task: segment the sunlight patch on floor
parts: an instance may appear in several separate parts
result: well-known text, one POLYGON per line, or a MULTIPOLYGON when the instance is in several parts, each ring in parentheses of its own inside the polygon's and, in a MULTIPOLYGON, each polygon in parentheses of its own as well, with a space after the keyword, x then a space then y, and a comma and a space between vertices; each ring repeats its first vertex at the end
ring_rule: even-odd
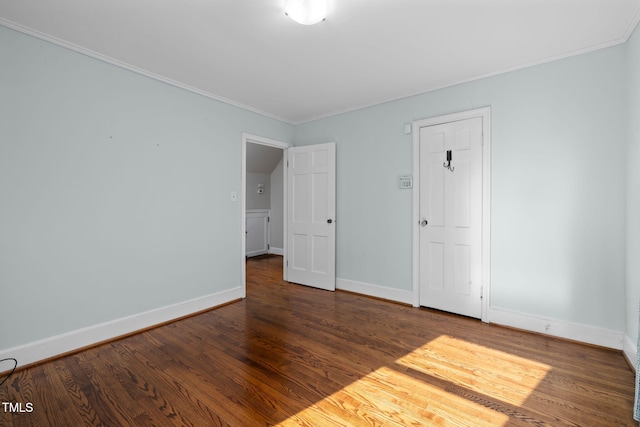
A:
POLYGON ((419 425, 471 425, 479 427, 500 425, 508 422, 508 416, 459 396, 448 392, 423 380, 388 367, 382 367, 316 403, 306 408, 278 425, 284 426, 303 425, 315 426, 320 425, 373 425, 396 426, 419 425))
POLYGON ((522 405, 545 377, 552 367, 545 364, 463 340, 443 335, 397 360, 398 364, 450 382, 486 396, 511 404, 518 406, 522 405))

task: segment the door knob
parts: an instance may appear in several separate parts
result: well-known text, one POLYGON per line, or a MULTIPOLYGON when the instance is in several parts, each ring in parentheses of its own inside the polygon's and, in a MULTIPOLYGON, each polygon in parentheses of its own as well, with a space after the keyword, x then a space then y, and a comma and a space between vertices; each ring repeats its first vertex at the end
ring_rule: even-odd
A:
POLYGON ((334 221, 331 219, 327 219, 327 223, 330 224, 334 221))
POLYGON ((423 219, 420 221, 420 225, 423 227, 425 227, 428 223, 429 222, 425 219, 423 219))

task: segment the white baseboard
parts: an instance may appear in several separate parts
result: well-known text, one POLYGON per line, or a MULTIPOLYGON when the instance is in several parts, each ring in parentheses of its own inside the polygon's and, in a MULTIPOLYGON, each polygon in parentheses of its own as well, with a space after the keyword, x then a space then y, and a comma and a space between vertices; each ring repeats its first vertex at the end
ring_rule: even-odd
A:
POLYGON ((617 331, 555 319, 546 318, 497 308, 489 308, 489 323, 493 323, 539 333, 610 348, 619 350, 623 350, 624 332, 617 331))
POLYGON ((280 248, 270 247, 269 252, 271 254, 284 256, 284 249, 280 248))
POLYGON ((409 304, 412 304, 413 300, 413 291, 408 291, 391 288, 340 278, 336 278, 336 289, 348 291, 361 294, 398 302, 409 304))
MULTIPOLYGON (((19 367, 31 364, 138 331, 242 298, 243 289, 240 287, 126 317, 73 331, 8 349, 0 350, 0 359, 9 358, 17 358, 19 367)), ((616 349, 621 350, 634 366, 637 355, 635 344, 622 332, 591 326, 525 314, 503 309, 491 308, 489 312, 489 322, 525 330, 616 349)), ((412 305, 414 292, 380 286, 346 279, 336 278, 336 288, 347 291, 412 305)))
POLYGON ((268 251, 260 250, 258 251, 256 251, 248 252, 244 255, 248 258, 254 257, 262 255, 265 255, 269 253, 268 251))
POLYGON ((624 336, 624 343, 623 352, 628 361, 635 371, 637 362, 637 352, 636 345, 626 333, 624 336))
POLYGON ((242 298, 243 288, 235 288, 229 290, 197 298, 187 301, 129 316, 69 332, 9 349, 0 350, 0 359, 9 358, 15 358, 18 362, 18 367, 28 365, 122 336, 208 309, 242 298))
MULTIPOLYGON (((635 361, 635 348, 625 337, 623 332, 606 329, 593 326, 575 323, 516 312, 504 309, 490 308, 488 317, 489 323, 497 324, 581 342, 619 350, 624 350, 631 361, 635 361)), ((336 278, 336 288, 342 290, 408 304, 413 304, 414 292, 395 289, 346 279, 336 278)))

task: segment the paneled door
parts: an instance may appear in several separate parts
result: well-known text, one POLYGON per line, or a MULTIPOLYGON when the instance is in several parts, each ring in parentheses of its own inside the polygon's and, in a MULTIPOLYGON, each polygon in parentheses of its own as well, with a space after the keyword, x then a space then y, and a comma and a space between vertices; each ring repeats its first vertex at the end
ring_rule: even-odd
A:
POLYGON ((419 128, 420 195, 419 262, 419 295, 420 305, 477 318, 481 318, 482 308, 482 176, 482 117, 461 120, 419 128))
POLYGON ((287 230, 287 281, 329 290, 335 290, 335 232, 336 228, 335 207, 335 143, 288 148, 287 183, 288 187, 287 230))

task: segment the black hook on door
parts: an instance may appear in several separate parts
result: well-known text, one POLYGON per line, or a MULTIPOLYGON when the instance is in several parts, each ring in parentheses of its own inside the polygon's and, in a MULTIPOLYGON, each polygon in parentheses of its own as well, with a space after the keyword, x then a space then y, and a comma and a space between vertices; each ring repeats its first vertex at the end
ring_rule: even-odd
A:
POLYGON ((452 172, 453 172, 455 168, 451 166, 452 155, 452 151, 451 150, 447 150, 446 155, 446 160, 447 160, 444 164, 443 162, 443 167, 447 168, 448 169, 452 172))

